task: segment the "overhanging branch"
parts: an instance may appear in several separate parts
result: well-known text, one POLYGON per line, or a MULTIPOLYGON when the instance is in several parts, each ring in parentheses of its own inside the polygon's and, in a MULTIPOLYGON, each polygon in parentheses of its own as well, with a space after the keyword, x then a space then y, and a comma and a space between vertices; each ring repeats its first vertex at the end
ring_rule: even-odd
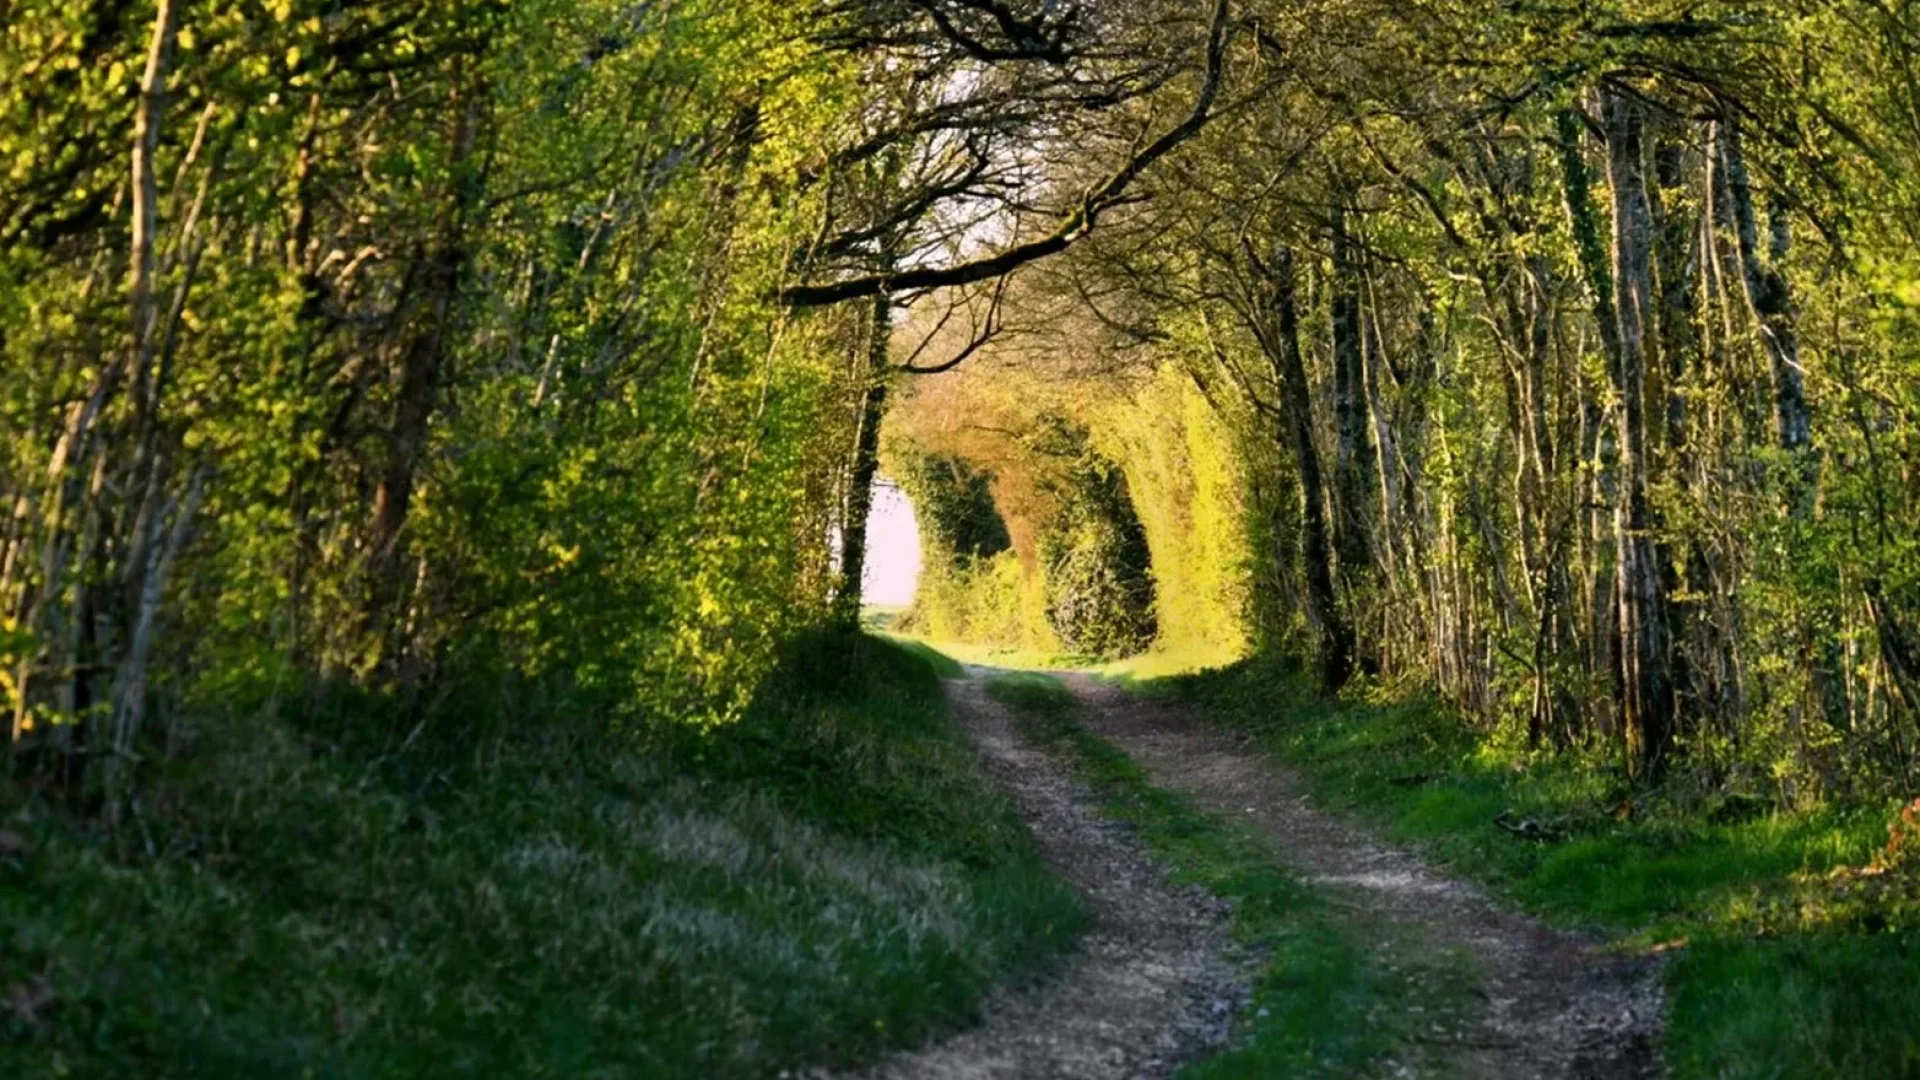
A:
POLYGON ((782 288, 778 298, 792 307, 819 307, 885 293, 970 285, 1005 275, 1028 263, 1062 252, 1093 230, 1101 213, 1123 200, 1129 187, 1144 171, 1181 144, 1198 134, 1209 120, 1223 79, 1228 18, 1228 0, 1216 0, 1209 31, 1205 80, 1189 116, 1136 153, 1103 182, 1088 190, 1077 208, 1065 216, 1048 235, 987 256, 952 265, 921 267, 885 274, 874 274, 821 283, 801 283, 782 288))

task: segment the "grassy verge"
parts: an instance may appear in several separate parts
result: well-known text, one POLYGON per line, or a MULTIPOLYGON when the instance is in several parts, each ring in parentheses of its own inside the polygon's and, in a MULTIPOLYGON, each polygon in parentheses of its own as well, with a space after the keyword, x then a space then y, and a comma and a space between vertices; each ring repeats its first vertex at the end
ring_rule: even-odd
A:
POLYGON ((602 727, 543 725, 462 755, 441 748, 372 761, 268 719, 239 750, 192 762, 152 785, 140 827, 107 837, 9 791, 0 861, 0 1076, 504 1076, 763 1077, 804 1062, 853 1063, 971 1018, 986 987, 1048 965, 1086 920, 1076 895, 1041 865, 1009 804, 993 791, 945 713, 935 670, 923 656, 870 638, 820 648, 771 685, 743 722, 708 734, 676 730, 616 741, 602 727))
POLYGON ((1867 865, 1888 844, 1889 807, 1872 807, 1783 816, 1734 805, 1681 809, 1631 797, 1621 778, 1566 762, 1534 762, 1490 748, 1448 712, 1418 701, 1319 698, 1290 666, 1261 661, 1144 685, 1145 692, 1181 694, 1210 707, 1219 720, 1248 733, 1303 776, 1323 804, 1369 817, 1387 836, 1418 845, 1446 864, 1485 881, 1550 921, 1623 935, 1630 947, 1678 946, 1669 968, 1670 1024, 1666 1055, 1675 1077, 1920 1077, 1920 898, 1899 894, 1920 876, 1879 875, 1879 893, 1863 902, 1843 867, 1867 865))
POLYGON ((923 640, 910 637, 888 635, 887 640, 896 647, 925 661, 941 678, 959 678, 965 675, 964 665, 958 660, 923 640))
POLYGON ((1195 882, 1233 904, 1233 937, 1260 960, 1252 1009, 1233 1048, 1190 1066, 1180 1075, 1188 1080, 1234 1080, 1271 1077, 1352 1077, 1389 1054, 1397 1054, 1464 1005, 1473 980, 1472 967, 1457 956, 1422 955, 1418 949, 1394 950, 1398 964, 1390 964, 1332 909, 1322 895, 1280 866, 1266 840, 1251 828, 1203 812, 1182 796, 1154 787, 1127 755, 1077 725, 1073 696, 1052 676, 1011 672, 992 679, 989 694, 1020 709, 1029 736, 1069 752, 1079 774, 1101 795, 1106 813, 1133 825, 1154 855, 1175 867, 1179 880, 1195 882))
POLYGON ((1083 668, 1094 662, 1088 657, 1073 654, 1041 651, 1005 645, 973 643, 940 639, 933 643, 928 639, 912 635, 898 635, 891 639, 904 643, 914 642, 932 650, 937 643, 937 651, 960 662, 996 667, 1042 670, 1065 670, 1083 668))

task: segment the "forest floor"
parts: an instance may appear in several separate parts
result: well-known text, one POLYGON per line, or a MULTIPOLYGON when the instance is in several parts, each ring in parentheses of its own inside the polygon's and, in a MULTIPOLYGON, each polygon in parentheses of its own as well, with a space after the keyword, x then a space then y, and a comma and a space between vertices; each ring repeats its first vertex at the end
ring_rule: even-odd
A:
POLYGON ((1044 858, 1087 894, 1097 921, 1076 958, 1052 980, 1001 995, 975 1030, 890 1059, 864 1076, 1010 1080, 1049 1077, 1147 1077, 1259 1075, 1279 1066, 1290 1074, 1497 1077, 1630 1077, 1658 1075, 1662 1002, 1657 961, 1608 952, 1597 940, 1551 929, 1307 802, 1291 776, 1246 740, 1208 722, 1188 703, 1141 697, 1078 673, 1055 680, 975 668, 947 685, 953 713, 1031 827, 1044 858))

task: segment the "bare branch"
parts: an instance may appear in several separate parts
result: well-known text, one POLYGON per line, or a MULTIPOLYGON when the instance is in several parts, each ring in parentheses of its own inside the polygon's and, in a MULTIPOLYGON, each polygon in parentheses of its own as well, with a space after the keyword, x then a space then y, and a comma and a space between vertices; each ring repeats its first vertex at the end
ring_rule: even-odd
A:
POLYGON ((977 325, 967 344, 954 356, 941 363, 933 365, 917 365, 913 362, 923 353, 940 329, 946 325, 959 305, 951 307, 931 333, 899 369, 911 374, 923 375, 944 373, 956 368, 1001 334, 1004 326, 1001 316, 1003 302, 1009 279, 1003 276, 996 284, 983 322, 977 325))
POLYGON ((1118 204, 1138 177, 1165 155, 1200 132, 1210 120, 1224 73, 1228 15, 1228 0, 1217 0, 1209 31, 1205 80, 1191 112, 1184 120, 1131 156, 1118 170, 1086 193, 1077 208, 1067 214, 1048 235, 987 256, 952 265, 919 267, 889 274, 874 274, 823 283, 802 283, 781 289, 779 299, 793 307, 818 307, 895 291, 969 285, 1007 275, 1023 265, 1064 251, 1093 230, 1102 212, 1118 204))

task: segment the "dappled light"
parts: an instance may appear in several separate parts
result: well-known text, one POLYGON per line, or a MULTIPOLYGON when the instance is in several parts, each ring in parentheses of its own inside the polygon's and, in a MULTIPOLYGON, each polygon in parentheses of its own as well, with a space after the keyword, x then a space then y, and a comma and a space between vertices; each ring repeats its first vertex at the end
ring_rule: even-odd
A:
POLYGON ((1920 57, 1920 3, 1881 0, 1516 2, 1353 0, 0 0, 0 1078, 581 1076, 684 1080, 1001 1080, 1424 1076, 1629 1080, 1920 1076, 1920 57))

